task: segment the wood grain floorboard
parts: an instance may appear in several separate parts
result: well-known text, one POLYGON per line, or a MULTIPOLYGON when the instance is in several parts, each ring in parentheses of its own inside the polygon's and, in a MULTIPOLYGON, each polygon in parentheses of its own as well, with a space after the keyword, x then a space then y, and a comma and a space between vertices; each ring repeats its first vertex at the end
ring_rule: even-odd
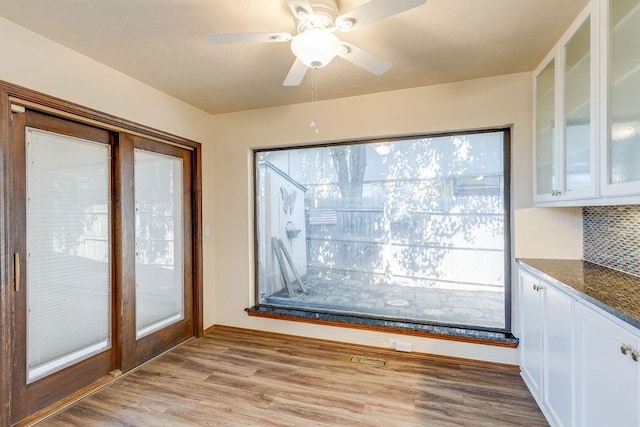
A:
POLYGON ((215 329, 204 337, 192 340, 167 353, 60 412, 40 422, 39 426, 309 426, 399 426, 431 426, 438 427, 461 426, 544 426, 548 425, 519 375, 507 369, 478 367, 408 357, 398 354, 279 336, 257 336, 247 332, 215 329), (351 355, 379 358, 387 361, 386 367, 350 362, 351 355))

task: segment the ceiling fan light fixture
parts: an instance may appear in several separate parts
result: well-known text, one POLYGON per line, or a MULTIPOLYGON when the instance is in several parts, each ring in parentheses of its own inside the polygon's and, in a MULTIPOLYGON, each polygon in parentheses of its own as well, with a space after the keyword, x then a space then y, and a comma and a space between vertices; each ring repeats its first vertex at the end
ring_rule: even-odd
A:
POLYGON ((340 52, 341 46, 340 40, 332 33, 320 28, 313 28, 309 30, 301 33, 294 37, 291 43, 291 49, 295 56, 308 67, 313 68, 320 68, 326 66, 340 52))

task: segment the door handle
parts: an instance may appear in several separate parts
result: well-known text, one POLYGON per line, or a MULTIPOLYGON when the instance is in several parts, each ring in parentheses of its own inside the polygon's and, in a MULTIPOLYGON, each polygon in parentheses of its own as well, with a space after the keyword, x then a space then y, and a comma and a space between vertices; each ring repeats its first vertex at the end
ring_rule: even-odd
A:
POLYGON ((20 289, 20 257, 19 253, 14 253, 14 288, 17 293, 20 289))

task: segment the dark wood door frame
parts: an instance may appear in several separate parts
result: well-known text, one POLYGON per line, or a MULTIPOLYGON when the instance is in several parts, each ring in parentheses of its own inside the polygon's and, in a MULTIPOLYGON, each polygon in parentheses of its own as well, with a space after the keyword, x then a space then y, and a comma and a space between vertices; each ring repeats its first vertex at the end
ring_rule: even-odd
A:
MULTIPOLYGON (((10 426, 12 399, 12 356, 11 351, 13 339, 13 254, 10 249, 8 237, 12 226, 7 220, 9 201, 11 194, 11 182, 7 174, 10 163, 11 119, 11 105, 15 104, 29 107, 35 111, 39 111, 118 132, 119 140, 114 142, 114 162, 126 154, 127 149, 133 151, 133 135, 142 136, 157 141, 179 146, 191 150, 192 209, 193 261, 192 269, 194 314, 193 331, 195 336, 203 335, 202 268, 202 149, 199 143, 66 101, 0 80, 0 427, 10 426)), ((119 353, 129 355, 115 362, 123 372, 135 367, 135 353, 126 347, 132 344, 122 341, 122 331, 115 331, 115 343, 119 353)), ((123 238, 113 247, 114 263, 121 277, 129 273, 118 264, 123 257, 129 257, 133 250, 133 239, 123 238)), ((133 236, 130 223, 125 226, 122 210, 118 208, 123 201, 115 198, 114 228, 120 227, 120 232, 133 236)), ((114 169, 114 185, 134 185, 123 179, 122 170, 114 169)), ((131 316, 130 308, 123 304, 116 308, 115 316, 131 316)), ((119 169, 127 167, 119 163, 119 169)), ((121 102, 127 102, 124 96, 121 102)))
POLYGON ((12 386, 11 369, 12 360, 11 356, 12 341, 11 337, 12 325, 12 302, 11 295, 14 290, 9 278, 14 276, 9 273, 10 264, 9 260, 6 217, 8 212, 8 204, 6 174, 6 167, 10 146, 6 141, 10 141, 10 117, 11 117, 9 96, 6 91, 0 89, 0 427, 10 426, 11 412, 11 390, 12 386))
POLYGON ((130 211, 134 202, 133 198, 134 178, 132 173, 134 166, 133 136, 125 133, 120 133, 115 149, 114 162, 114 178, 115 186, 121 189, 114 198, 115 213, 114 218, 114 235, 120 234, 122 238, 117 242, 114 248, 114 269, 119 276, 116 281, 123 286, 116 286, 116 301, 121 302, 116 308, 115 315, 122 320, 116 325, 118 339, 116 343, 116 352, 120 358, 120 369, 124 372, 131 370, 136 366, 136 354, 135 340, 125 338, 135 336, 135 286, 124 286, 125 282, 130 284, 135 278, 135 263, 131 262, 135 257, 135 223, 132 219, 130 211))

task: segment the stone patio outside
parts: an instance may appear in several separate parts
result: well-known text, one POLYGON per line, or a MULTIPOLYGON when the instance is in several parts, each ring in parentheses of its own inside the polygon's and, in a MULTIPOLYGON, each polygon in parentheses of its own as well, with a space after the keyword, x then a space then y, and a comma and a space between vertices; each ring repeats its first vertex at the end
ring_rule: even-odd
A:
POLYGON ((435 323, 503 329, 505 314, 504 293, 500 290, 461 290, 432 287, 420 287, 384 284, 373 285, 349 278, 333 271, 310 273, 302 278, 304 293, 296 281, 294 285, 294 296, 290 297, 285 288, 267 298, 269 304, 291 307, 304 307, 338 311, 347 314, 357 314, 374 315, 420 321, 428 318, 435 323))

